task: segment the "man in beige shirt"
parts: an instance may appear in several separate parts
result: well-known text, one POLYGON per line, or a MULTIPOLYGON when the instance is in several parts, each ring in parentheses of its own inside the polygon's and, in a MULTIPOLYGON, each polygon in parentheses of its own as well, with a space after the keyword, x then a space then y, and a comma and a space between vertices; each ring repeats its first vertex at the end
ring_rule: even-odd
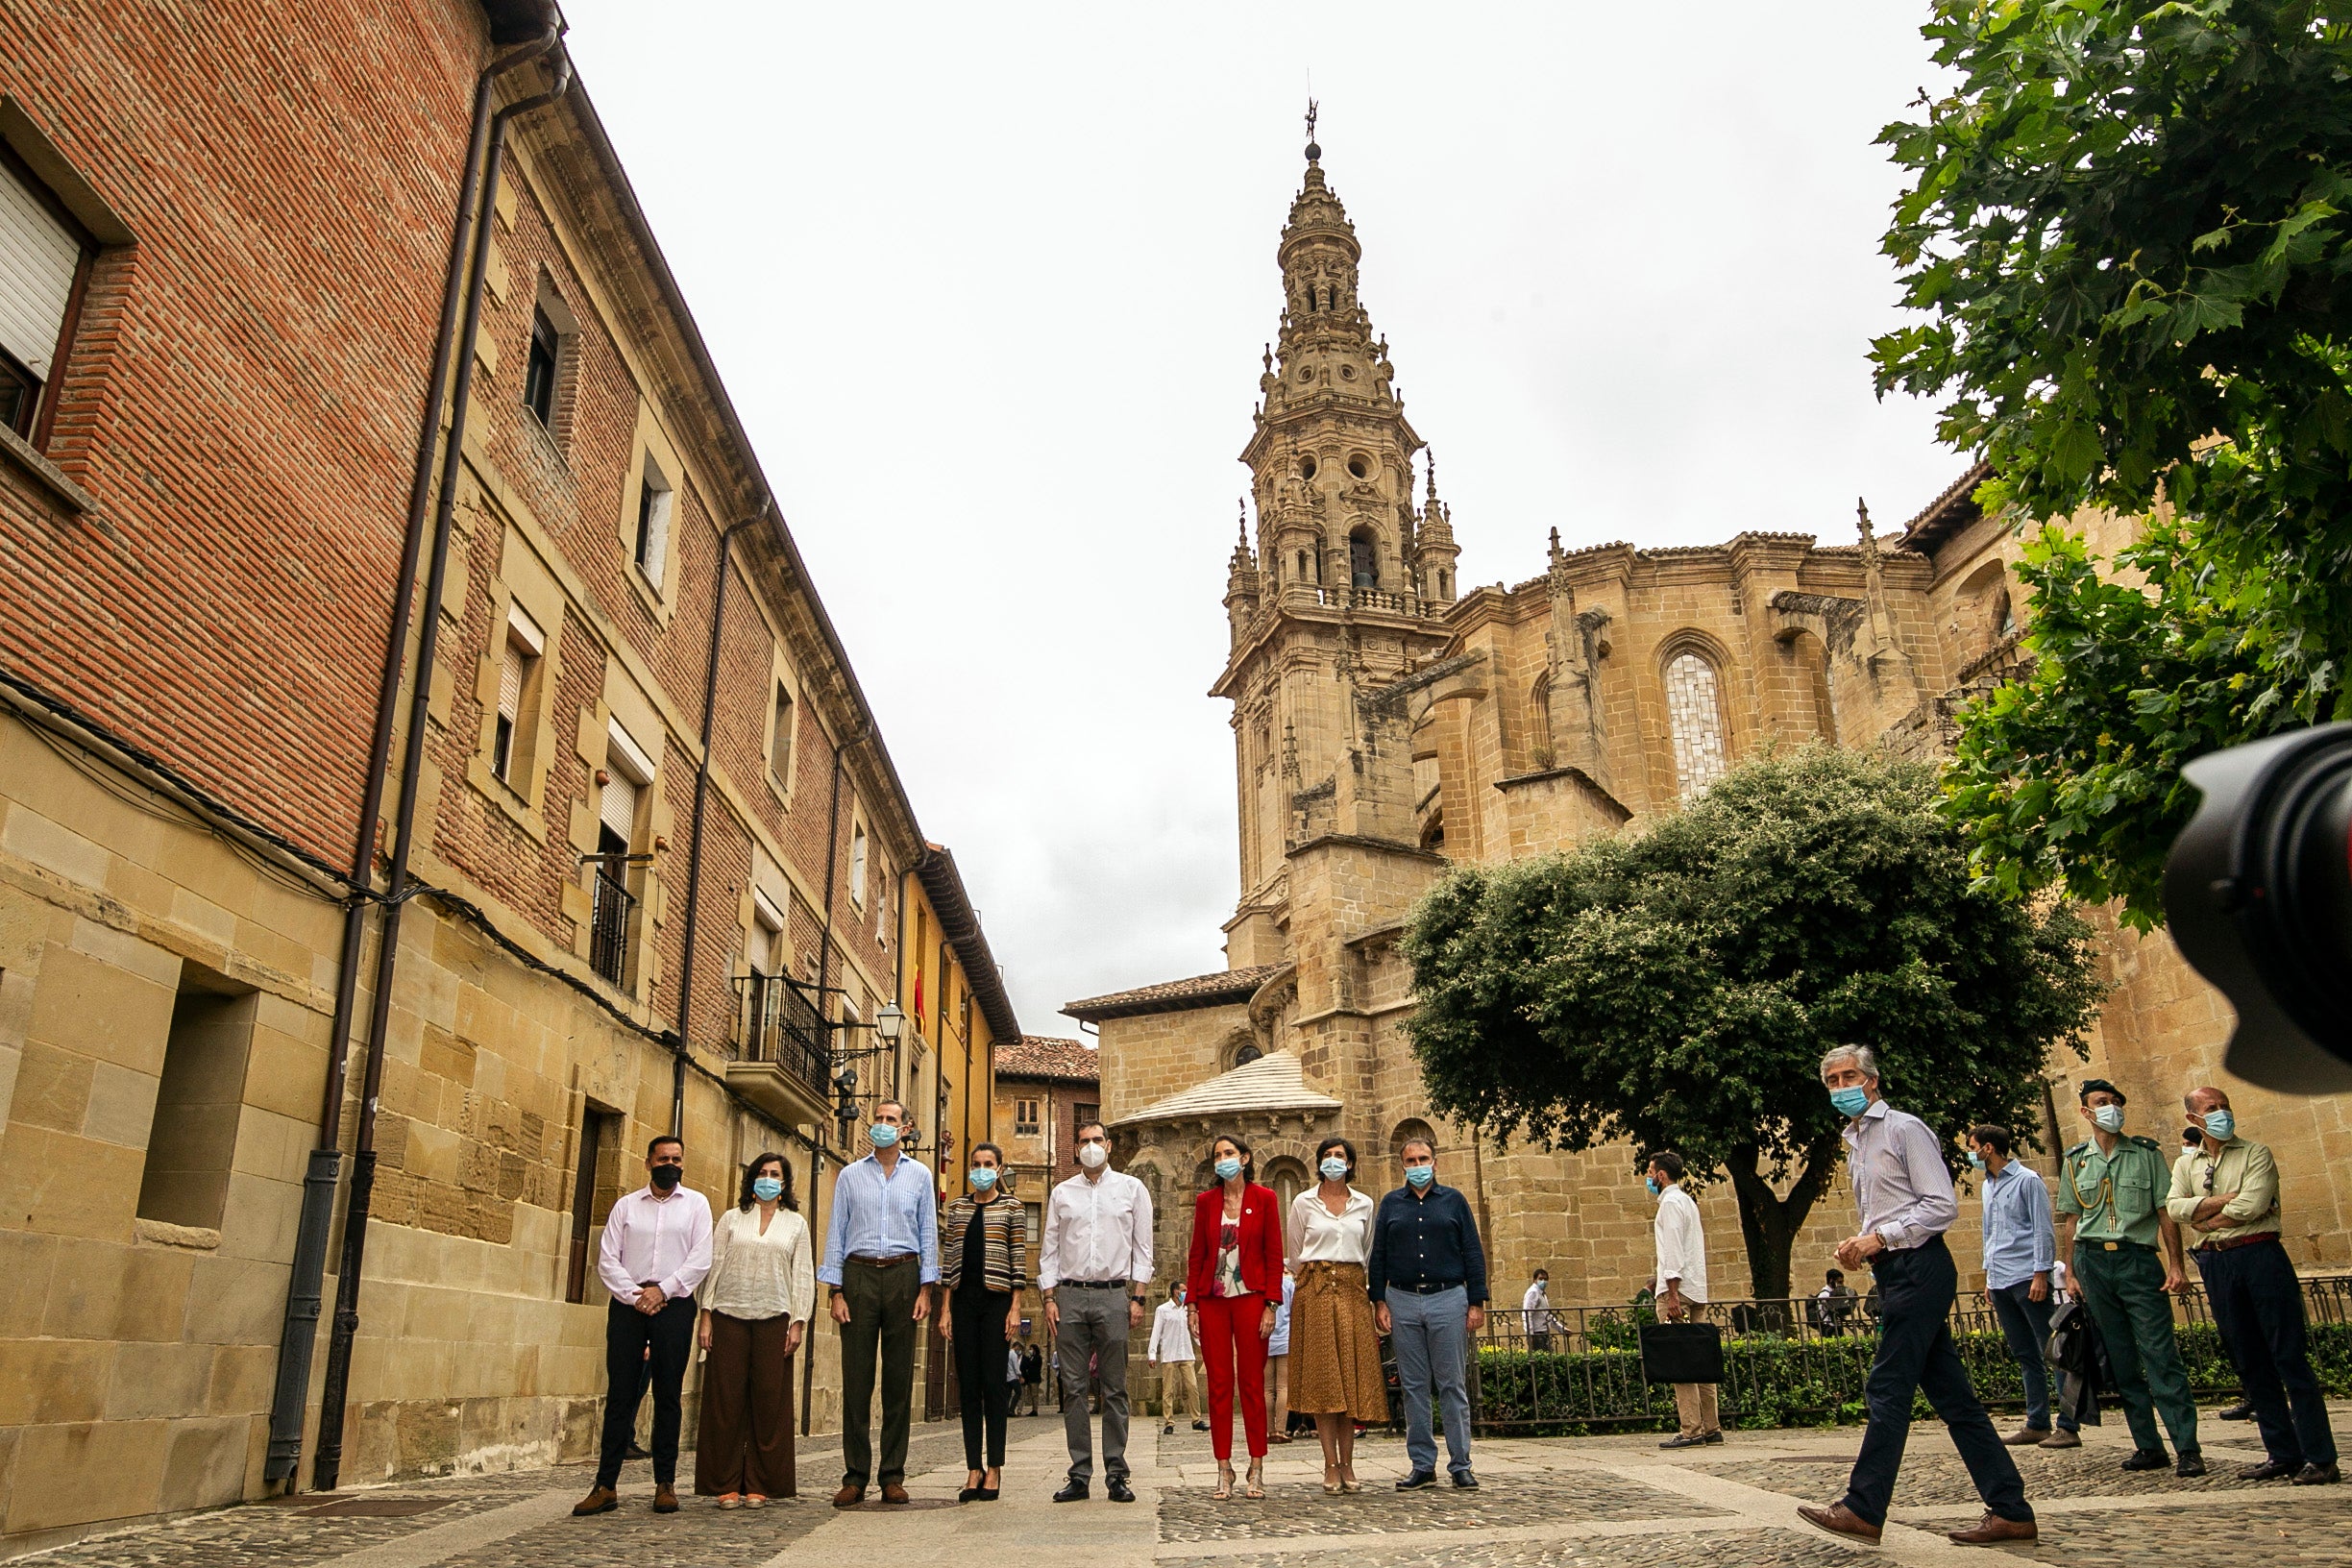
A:
POLYGON ((2322 1395, 2309 1362, 2302 1286, 2282 1242, 2276 1165, 2268 1147, 2239 1136, 2227 1094, 2217 1088, 2203 1087, 2185 1096, 2190 1123, 2203 1132, 2199 1147, 2183 1152, 2173 1166, 2167 1212, 2190 1243, 2221 1341, 2237 1370, 2266 1449, 2266 1460, 2240 1472, 2248 1480, 2288 1479, 2300 1486, 2339 1482, 2338 1455, 2322 1395))

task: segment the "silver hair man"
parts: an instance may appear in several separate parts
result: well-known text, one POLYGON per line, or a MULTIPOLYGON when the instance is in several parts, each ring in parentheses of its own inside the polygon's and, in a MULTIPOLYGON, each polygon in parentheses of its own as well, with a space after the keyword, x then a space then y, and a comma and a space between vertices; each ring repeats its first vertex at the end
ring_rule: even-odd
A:
POLYGON ((1841 1063, 1850 1063, 1867 1077, 1874 1080, 1880 1076, 1874 1054, 1869 1046, 1850 1043, 1836 1046, 1822 1059, 1819 1070, 1825 1075, 1841 1063))

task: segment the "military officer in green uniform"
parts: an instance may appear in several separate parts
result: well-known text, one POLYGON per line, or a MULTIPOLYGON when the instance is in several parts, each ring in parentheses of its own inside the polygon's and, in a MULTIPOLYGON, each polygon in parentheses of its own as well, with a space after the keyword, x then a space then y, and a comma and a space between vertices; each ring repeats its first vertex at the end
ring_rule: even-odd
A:
POLYGON ((2057 1218, 2071 1223, 2070 1268, 2108 1354, 2137 1449, 2121 1465, 2127 1472, 2159 1469, 2168 1462, 2155 1417, 2160 1413, 2177 1451, 2176 1474, 2185 1478, 2206 1474, 2196 1431, 2196 1411, 2175 1336, 2169 1294, 2186 1287, 2181 1234, 2164 1205, 2171 1188, 2170 1152, 2149 1139, 2123 1133, 2125 1097, 2111 1082, 2094 1078, 2079 1085, 2080 1111, 2092 1126, 2092 1137, 2067 1150, 2057 1190, 2057 1218))

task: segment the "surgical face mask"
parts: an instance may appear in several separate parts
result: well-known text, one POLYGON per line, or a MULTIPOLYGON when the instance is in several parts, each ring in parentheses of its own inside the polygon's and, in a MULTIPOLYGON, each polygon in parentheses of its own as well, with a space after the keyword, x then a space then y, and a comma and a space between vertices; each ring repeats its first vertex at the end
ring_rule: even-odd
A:
POLYGON ((968 1181, 974 1188, 984 1192, 992 1188, 998 1179, 998 1171, 993 1167, 972 1167, 968 1174, 968 1181))
POLYGON ((1986 1162, 1982 1154, 1972 1148, 1968 1154, 1969 1163, 1972 1168, 1981 1170, 1986 1168, 1986 1162))
POLYGON ((1829 1097, 1833 1108, 1842 1115, 1850 1118, 1859 1115, 1867 1108, 1870 1102, 1867 1089, 1860 1087, 1846 1087, 1829 1091, 1829 1097))
POLYGON ((894 1146, 899 1139, 899 1129, 894 1125, 884 1123, 875 1123, 870 1127, 870 1140, 878 1149, 885 1149, 894 1146))
POLYGON ((2228 1109, 2217 1109, 2206 1114, 2202 1118, 2205 1131, 2216 1139, 2226 1141, 2234 1135, 2234 1116, 2228 1109))
POLYGON ((1654 1197, 1660 1195, 1661 1189, 1660 1185, 1654 1177, 1645 1178, 1645 1186, 1650 1195, 1654 1197))
POLYGON ((1081 1143, 1077 1152, 1077 1157, 1081 1165, 1090 1170, 1101 1168, 1107 1162, 1109 1157, 1107 1148, 1099 1142, 1081 1143))
POLYGON ((1433 1164, 1419 1164, 1406 1167, 1405 1179, 1414 1189, 1426 1189, 1434 1180, 1433 1164))
POLYGON ((682 1167, 674 1164, 654 1165, 650 1171, 651 1184, 655 1188, 666 1192, 674 1188, 682 1179, 682 1167))
POLYGON ((1213 1169, 1220 1181, 1231 1181, 1239 1175, 1242 1169, 1242 1162, 1237 1158, 1227 1157, 1215 1162, 1213 1169))
POLYGON ((1342 1158, 1334 1156, 1324 1159, 1318 1167, 1323 1178, 1328 1181, 1336 1182, 1345 1180, 1349 1173, 1347 1162, 1342 1158))
POLYGON ((752 1189, 755 1198, 763 1202, 774 1202, 780 1197, 784 1185, 779 1178, 763 1176, 753 1179, 752 1189))
POLYGON ((2099 1129, 2110 1134, 2119 1133, 2124 1123, 2124 1108, 2111 1103, 2095 1108, 2092 1115, 2095 1125, 2099 1129))

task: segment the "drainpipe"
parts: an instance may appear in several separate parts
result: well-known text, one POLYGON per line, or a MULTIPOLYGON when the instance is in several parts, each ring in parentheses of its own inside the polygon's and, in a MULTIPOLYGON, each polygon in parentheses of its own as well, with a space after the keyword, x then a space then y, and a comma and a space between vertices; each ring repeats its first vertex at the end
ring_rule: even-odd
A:
MULTIPOLYGON (((870 727, 837 747, 833 767, 829 811, 823 919, 818 984, 820 1008, 829 975, 835 898, 834 884, 838 867, 840 799, 845 759, 849 749, 870 738, 870 727)), ((803 1436, 810 1433, 816 1334, 805 1335, 800 1406, 803 1436)), ((823 1124, 819 1125, 819 1148, 812 1152, 810 1199, 812 1213, 818 1209, 817 1197, 821 1171, 823 1124)), ((824 1239, 813 1233, 812 1247, 821 1257, 824 1239)))
MULTIPOLYGON (((371 889, 375 834, 381 809, 397 700, 431 484, 432 461, 449 383, 454 332, 490 117, 490 103, 497 79, 556 47, 561 32, 552 28, 540 38, 498 57, 478 75, 429 377, 414 463, 400 570, 385 649, 350 877, 354 889, 371 889)), ((306 1171, 274 1392, 264 1480, 291 1483, 299 1472, 306 1396, 334 1196, 341 1173, 339 1125, 355 1006, 355 988, 370 897, 355 891, 346 905, 328 1064, 315 1145, 306 1171)))
POLYGON ((476 235, 463 327, 457 341, 450 432, 444 453, 404 753, 404 764, 384 900, 350 1193, 347 1203, 335 1304, 322 1398, 320 1433, 314 1467, 313 1489, 333 1491, 338 1482, 351 1354, 359 1320, 358 1302, 376 1164, 374 1139, 404 902, 413 894, 408 870, 436 656, 450 540, 468 420, 489 247, 502 164, 505 129, 511 119, 551 104, 567 90, 573 75, 569 55, 558 55, 551 88, 501 108, 490 122, 480 202, 483 218, 476 235))
POLYGON ((771 496, 757 512, 727 527, 720 535, 718 572, 705 685, 700 739, 700 756, 695 787, 687 874, 687 892, 683 929, 683 953, 674 1036, 672 1136, 682 1138, 684 1093, 696 953, 705 811, 709 782, 724 609, 731 572, 731 545, 737 533, 767 518, 773 505, 771 496))

